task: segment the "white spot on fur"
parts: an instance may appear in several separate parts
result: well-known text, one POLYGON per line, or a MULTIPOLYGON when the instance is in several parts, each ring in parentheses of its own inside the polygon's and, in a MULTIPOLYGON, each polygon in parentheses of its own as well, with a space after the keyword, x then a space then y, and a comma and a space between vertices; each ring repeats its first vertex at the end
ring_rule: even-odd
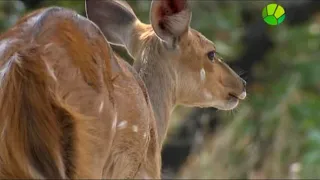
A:
POLYGON ((119 129, 123 129, 127 127, 127 121, 122 121, 118 124, 117 128, 119 129))
POLYGON ((82 20, 88 20, 79 14, 75 15, 78 16, 76 17, 82 20))
POLYGON ((99 113, 101 113, 103 109, 104 105, 104 101, 102 101, 99 107, 99 113))
POLYGON ((57 77, 55 76, 54 71, 50 65, 45 61, 46 66, 51 77, 56 81, 57 81, 57 77))
POLYGON ((146 138, 147 134, 145 132, 143 135, 143 138, 146 138))
POLYGON ((212 93, 210 93, 206 88, 204 91, 204 95, 206 99, 212 99, 212 93))
POLYGON ((241 99, 245 99, 246 95, 246 91, 243 91, 238 98, 241 99))
POLYGON ((133 124, 132 129, 134 132, 138 132, 138 126, 134 125, 133 124))
POLYGON ((16 53, 13 54, 15 55, 12 55, 8 61, 3 65, 2 69, 0 69, 0 85, 1 85, 4 78, 5 78, 5 74, 9 71, 13 61, 18 58, 17 56, 19 55, 16 53))
POLYGON ((0 56, 3 56, 4 53, 11 41, 9 40, 2 40, 0 43, 0 56))
POLYGON ((27 23, 29 26, 33 26, 36 22, 38 22, 41 17, 42 17, 43 13, 41 13, 39 14, 34 16, 30 18, 27 22, 27 23))
POLYGON ((116 127, 117 121, 117 117, 115 117, 112 124, 112 129, 115 129, 116 127))
POLYGON ((200 71, 200 77, 201 81, 204 81, 206 77, 206 73, 203 67, 200 71))
POLYGON ((0 86, 2 82, 6 73, 7 73, 10 67, 11 63, 11 61, 8 61, 0 71, 0 86))
POLYGON ((115 131, 116 129, 117 121, 118 120, 117 116, 118 118, 117 113, 115 113, 114 119, 112 123, 112 130, 115 131))
POLYGON ((20 41, 17 39, 3 39, 5 40, 1 40, 0 43, 0 57, 3 58, 2 56, 4 56, 8 50, 10 50, 12 47, 9 45, 15 45, 13 44, 20 41))
POLYGON ((7 121, 9 120, 5 119, 4 121, 3 128, 1 134, 1 141, 4 141, 6 133, 7 127, 8 122, 7 121))

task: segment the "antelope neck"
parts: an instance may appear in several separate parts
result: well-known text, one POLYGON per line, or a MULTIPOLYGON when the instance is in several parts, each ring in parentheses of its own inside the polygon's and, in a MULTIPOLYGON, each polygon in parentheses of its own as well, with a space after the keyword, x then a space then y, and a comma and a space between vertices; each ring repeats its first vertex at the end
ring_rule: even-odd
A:
POLYGON ((160 53, 165 50, 163 45, 158 38, 155 37, 148 40, 144 43, 140 56, 135 58, 136 60, 133 66, 137 71, 144 82, 146 86, 155 116, 157 128, 158 136, 160 141, 160 148, 165 138, 168 127, 171 113, 175 104, 175 88, 176 80, 175 75, 174 66, 168 57, 162 55, 166 53, 160 53))

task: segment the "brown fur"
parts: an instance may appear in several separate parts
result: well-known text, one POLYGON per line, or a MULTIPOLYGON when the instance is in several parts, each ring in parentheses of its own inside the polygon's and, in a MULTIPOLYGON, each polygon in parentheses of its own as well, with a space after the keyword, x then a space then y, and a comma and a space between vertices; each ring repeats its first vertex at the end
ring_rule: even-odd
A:
POLYGON ((127 4, 112 0, 98 1, 88 0, 90 12, 97 16, 88 16, 96 25, 72 11, 55 7, 41 9, 23 17, 18 23, 0 37, 0 69, 0 130, 1 134, 0 151, 0 178, 113 178, 154 178, 159 179, 161 168, 161 146, 166 134, 170 113, 176 103, 195 106, 212 106, 229 109, 230 93, 237 95, 243 92, 244 87, 240 78, 226 65, 219 59, 214 63, 208 61, 206 55, 207 51, 215 48, 211 42, 187 26, 190 21, 186 1, 178 0, 173 4, 153 2, 152 9, 152 26, 141 23, 127 4), (124 61, 113 53, 102 32, 111 39, 111 43, 123 45, 136 60, 134 66, 137 72, 124 61), (102 21, 97 21, 103 13, 94 14, 91 8, 103 9, 107 14, 106 18, 116 18, 106 24, 102 21), (199 83, 199 72, 203 68, 207 71, 206 79, 199 83), (156 17, 159 7, 163 11, 169 7, 169 13, 156 17), (105 10, 111 6, 116 13, 112 14, 105 10), (211 98, 205 97, 205 90, 210 93, 211 98), (119 19, 121 14, 128 18, 119 19), (172 15, 177 23, 172 23, 172 15))
POLYGON ((93 23, 71 11, 65 9, 53 7, 36 11, 23 18, 13 27, 1 36, 1 67, 0 120, 1 142, 0 151, 0 178, 101 178, 103 167, 106 161, 114 133, 111 128, 116 115, 115 113, 112 78, 116 76, 116 71, 111 72, 112 55, 109 47, 100 31, 93 23), (102 112, 98 112, 98 107, 103 100, 104 107, 102 112))
POLYGON ((41 9, 25 16, 13 27, 1 36, 2 53, 1 58, 0 127, 2 139, 0 149, 0 178, 122 178, 143 177, 147 174, 155 178, 160 178, 160 153, 157 144, 157 134, 152 110, 144 84, 133 68, 113 53, 109 45, 96 25, 72 11, 56 7, 41 9), (131 127, 120 130, 115 127, 124 121, 131 127), (132 127, 139 129, 136 133, 132 131, 132 127))

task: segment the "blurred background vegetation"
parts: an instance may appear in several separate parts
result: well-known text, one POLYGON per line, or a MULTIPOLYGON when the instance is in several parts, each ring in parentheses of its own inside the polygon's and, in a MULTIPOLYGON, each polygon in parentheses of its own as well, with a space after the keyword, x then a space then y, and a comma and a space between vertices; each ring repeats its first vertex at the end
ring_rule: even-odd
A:
MULTIPOLYGON (((233 178, 246 179, 269 178, 320 178, 320 1, 276 1, 284 6, 287 14, 285 22, 277 27, 271 27, 264 24, 261 17, 262 8, 271 1, 232 1, 192 0, 191 2, 193 12, 192 27, 203 33, 207 37, 216 43, 217 49, 224 59, 228 63, 248 81, 248 98, 235 110, 231 112, 218 111, 214 108, 208 109, 177 107, 172 116, 171 127, 163 151, 163 178, 233 178)), ((2 32, 11 26, 22 15, 36 8, 53 5, 71 8, 84 15, 84 0, 0 0, 0 28, 2 32)), ((150 1, 142 0, 128 0, 138 17, 144 22, 148 22, 150 1)), ((119 47, 113 47, 118 51, 131 62, 130 58, 119 47)))

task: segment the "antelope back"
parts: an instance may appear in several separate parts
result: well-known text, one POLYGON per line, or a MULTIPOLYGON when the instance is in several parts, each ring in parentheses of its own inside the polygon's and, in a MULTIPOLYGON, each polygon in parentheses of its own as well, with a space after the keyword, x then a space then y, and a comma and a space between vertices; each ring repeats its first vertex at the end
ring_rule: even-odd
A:
POLYGON ((55 7, 35 11, 19 20, 17 24, 1 35, 0 40, 0 127, 1 134, 0 151, 1 164, 0 169, 0 179, 18 178, 22 179, 41 178, 102 178, 103 168, 110 153, 111 145, 115 132, 111 125, 115 121, 116 115, 112 79, 120 73, 120 69, 110 48, 99 28, 94 23, 70 10, 55 7))

